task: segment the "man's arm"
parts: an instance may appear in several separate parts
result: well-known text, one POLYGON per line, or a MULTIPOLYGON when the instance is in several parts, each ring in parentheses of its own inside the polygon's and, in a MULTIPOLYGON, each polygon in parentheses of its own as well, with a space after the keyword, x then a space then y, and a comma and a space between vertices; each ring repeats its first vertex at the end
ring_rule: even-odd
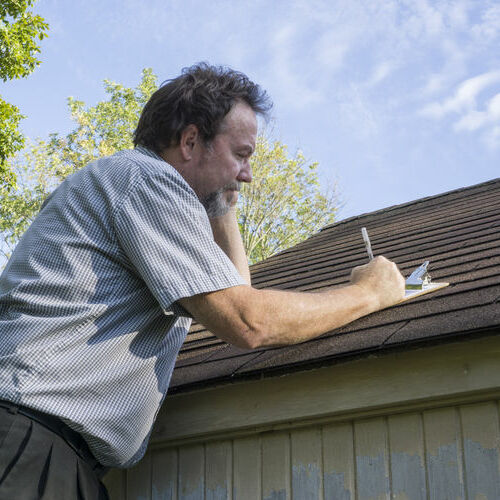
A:
POLYGON ((236 209, 234 205, 225 215, 210 219, 215 241, 228 256, 233 263, 244 280, 250 285, 251 281, 247 257, 244 248, 236 217, 236 209))
POLYGON ((223 340, 243 348, 254 348, 264 346, 286 345, 302 342, 339 327, 367 314, 394 304, 404 297, 404 279, 394 263, 382 257, 378 257, 366 265, 355 268, 352 273, 350 285, 317 293, 292 292, 273 290, 260 290, 243 285, 181 299, 180 304, 191 313, 194 318, 223 340))

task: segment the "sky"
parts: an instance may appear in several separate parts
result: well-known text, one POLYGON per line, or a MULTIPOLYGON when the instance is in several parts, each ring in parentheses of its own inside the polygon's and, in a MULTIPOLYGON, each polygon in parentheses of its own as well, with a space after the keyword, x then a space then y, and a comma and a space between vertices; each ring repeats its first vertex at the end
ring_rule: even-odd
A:
POLYGON ((39 0, 34 8, 50 25, 49 36, 42 43, 41 64, 29 78, 0 84, 2 98, 19 106, 26 117, 21 128, 29 138, 46 137, 52 132, 67 133, 72 129, 66 98, 72 96, 92 105, 105 98, 103 79, 109 79, 133 88, 140 82, 142 68, 152 67, 160 82, 177 76, 182 68, 200 61, 226 65, 241 71, 268 91, 274 103, 268 133, 287 144, 291 155, 300 149, 309 161, 318 161, 321 184, 325 192, 335 183, 343 203, 338 220, 500 177, 500 0, 210 0, 39 0))

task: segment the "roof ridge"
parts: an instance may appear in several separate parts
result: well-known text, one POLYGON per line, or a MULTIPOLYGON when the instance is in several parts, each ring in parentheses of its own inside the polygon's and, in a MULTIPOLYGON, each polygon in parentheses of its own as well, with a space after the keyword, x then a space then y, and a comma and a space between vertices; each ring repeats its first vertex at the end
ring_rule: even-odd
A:
POLYGON ((322 228, 319 232, 335 227, 352 222, 358 219, 376 215, 385 212, 389 212, 394 210, 429 201, 429 200, 460 193, 465 191, 469 191, 492 184, 500 183, 500 177, 494 179, 473 185, 455 189, 434 195, 421 198, 407 202, 387 207, 370 212, 364 213, 341 220, 328 225, 322 228))

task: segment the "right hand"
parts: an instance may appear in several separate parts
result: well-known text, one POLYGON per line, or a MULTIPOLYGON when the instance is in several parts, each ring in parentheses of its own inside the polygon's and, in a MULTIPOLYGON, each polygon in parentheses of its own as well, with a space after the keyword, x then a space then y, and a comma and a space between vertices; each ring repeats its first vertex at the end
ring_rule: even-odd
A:
POLYGON ((351 271, 351 284, 361 287, 373 295, 378 302, 378 309, 382 309, 388 307, 397 303, 404 298, 405 290, 405 281, 395 263, 382 256, 378 256, 368 263, 368 264, 356 267, 351 271))

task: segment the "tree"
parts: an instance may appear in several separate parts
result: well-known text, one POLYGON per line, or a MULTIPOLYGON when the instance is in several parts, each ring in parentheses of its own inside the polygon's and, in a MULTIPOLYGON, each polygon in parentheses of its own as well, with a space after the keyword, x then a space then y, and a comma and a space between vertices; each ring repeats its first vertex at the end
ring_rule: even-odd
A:
POLYGON ((326 195, 321 192, 317 171, 318 162, 309 163, 300 151, 292 158, 288 153, 287 146, 279 141, 271 142, 263 136, 258 136, 255 152, 251 159, 253 178, 252 183, 243 185, 238 208, 238 220, 244 244, 250 263, 255 263, 298 243, 326 225, 334 221, 336 212, 337 198, 334 187, 330 194, 326 195))
POLYGON ((46 196, 68 175, 92 161, 120 150, 133 148, 132 135, 143 106, 157 87, 157 80, 151 69, 143 69, 141 83, 135 88, 129 88, 108 80, 104 80, 104 87, 109 99, 87 108, 84 102, 68 97, 68 107, 72 118, 76 123, 76 128, 64 137, 56 133, 50 135, 48 140, 29 141, 28 147, 9 160, 9 168, 17 176, 17 184, 10 189, 0 190, 0 231, 2 238, 0 245, 0 254, 7 260, 18 240, 38 212, 46 196))
POLYGON ((48 144, 40 139, 37 143, 28 142, 28 147, 9 160, 9 169, 17 178, 15 185, 8 189, 0 189, 0 232, 2 236, 0 243, 0 252, 4 260, 8 259, 13 248, 40 208, 45 198, 58 185, 59 181, 54 169, 58 163, 58 158, 48 152, 48 144))
MULTIPOLYGON (((142 108, 157 87, 157 80, 151 69, 144 69, 140 84, 134 89, 107 80, 103 83, 109 98, 92 107, 86 107, 84 102, 68 97, 68 104, 72 118, 76 123, 76 128, 64 137, 53 133, 47 141, 38 140, 10 161, 13 171, 17 172, 18 182, 17 188, 0 193, 0 230, 4 239, 0 249, 7 258, 19 238, 38 211, 44 199, 58 183, 71 173, 97 158, 112 154, 119 150, 133 147, 132 136, 142 108)), ((293 157, 288 154, 287 147, 278 141, 271 143, 261 135, 257 141, 255 154, 252 158, 253 184, 243 186, 238 208, 238 218, 249 260, 252 264, 299 242, 323 226, 333 221, 335 213, 335 197, 321 194, 317 173, 318 163, 309 163, 300 152, 293 157)))
MULTIPOLYGON (((36 41, 40 41, 47 35, 48 25, 41 16, 35 15, 27 9, 33 5, 34 0, 0 0, 0 78, 4 81, 25 77, 29 75, 41 62, 35 56, 41 51, 36 41)), ((24 144, 24 138, 19 129, 19 122, 24 117, 16 106, 5 101, 0 97, 0 191, 9 190, 15 183, 15 176, 6 160, 17 151, 21 150, 24 144)))
POLYGON ((54 172, 61 179, 92 161, 104 156, 111 155, 120 150, 133 148, 132 136, 138 121, 142 108, 157 88, 157 78, 153 73, 151 68, 143 69, 141 81, 136 88, 129 88, 109 80, 104 81, 105 92, 109 95, 109 99, 101 102, 94 106, 86 109, 84 102, 68 97, 68 105, 72 118, 78 126, 64 138, 52 133, 47 150, 49 154, 58 158, 58 165, 54 172))

